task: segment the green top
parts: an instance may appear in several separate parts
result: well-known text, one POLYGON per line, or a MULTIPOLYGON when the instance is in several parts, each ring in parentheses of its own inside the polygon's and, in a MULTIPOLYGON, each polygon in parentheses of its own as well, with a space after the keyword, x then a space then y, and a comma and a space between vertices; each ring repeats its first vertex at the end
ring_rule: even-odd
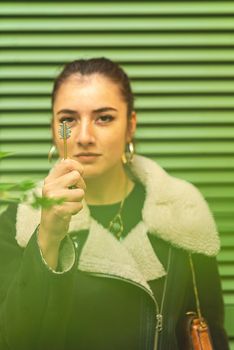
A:
MULTIPOLYGON (((142 184, 138 182, 136 182, 133 189, 128 195, 125 200, 121 212, 121 216, 123 223, 124 230, 123 231, 122 237, 124 237, 135 227, 137 223, 141 221, 142 217, 142 210, 145 198, 145 190, 142 184)), ((117 202, 117 203, 105 205, 89 205, 90 212, 92 217, 107 229, 111 221, 115 216, 118 212, 121 204, 121 202, 117 202)))

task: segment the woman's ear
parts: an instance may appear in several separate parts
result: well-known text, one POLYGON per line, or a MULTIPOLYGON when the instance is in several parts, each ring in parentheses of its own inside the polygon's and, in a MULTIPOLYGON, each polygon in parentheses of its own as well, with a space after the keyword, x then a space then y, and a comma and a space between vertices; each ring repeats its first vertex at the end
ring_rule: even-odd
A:
POLYGON ((128 122, 127 137, 127 142, 130 142, 133 138, 136 128, 137 120, 136 112, 134 110, 131 114, 130 118, 128 118, 128 122))

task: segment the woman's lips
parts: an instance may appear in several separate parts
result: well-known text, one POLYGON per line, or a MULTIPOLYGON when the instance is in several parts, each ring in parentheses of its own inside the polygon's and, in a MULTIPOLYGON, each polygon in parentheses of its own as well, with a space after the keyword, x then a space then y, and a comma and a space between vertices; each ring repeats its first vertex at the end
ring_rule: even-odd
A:
POLYGON ((87 153, 83 152, 85 153, 80 153, 74 156, 81 162, 88 163, 90 163, 94 161, 99 157, 101 156, 101 154, 93 153, 87 153))

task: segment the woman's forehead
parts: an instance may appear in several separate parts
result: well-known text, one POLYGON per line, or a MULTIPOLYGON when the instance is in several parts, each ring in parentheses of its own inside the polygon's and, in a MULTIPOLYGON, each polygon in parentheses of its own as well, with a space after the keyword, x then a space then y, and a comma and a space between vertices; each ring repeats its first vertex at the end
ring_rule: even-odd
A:
POLYGON ((72 87, 76 86, 77 89, 87 87, 94 85, 98 85, 100 87, 110 89, 110 88, 115 89, 113 90, 119 89, 119 85, 106 76, 102 74, 98 73, 94 73, 89 75, 82 75, 79 73, 75 74, 74 74, 68 78, 63 82, 62 83, 60 87, 67 86, 72 86, 72 87))
POLYGON ((62 83, 57 93, 54 106, 57 111, 61 104, 79 104, 93 106, 94 109, 103 107, 103 103, 106 107, 107 102, 113 105, 125 104, 122 97, 119 86, 106 77, 99 74, 94 74, 86 76, 73 76, 62 83))

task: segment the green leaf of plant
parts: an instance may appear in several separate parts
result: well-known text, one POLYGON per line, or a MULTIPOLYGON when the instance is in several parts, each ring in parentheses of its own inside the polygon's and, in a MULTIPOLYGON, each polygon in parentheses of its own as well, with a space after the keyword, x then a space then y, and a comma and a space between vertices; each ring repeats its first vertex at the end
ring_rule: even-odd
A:
POLYGON ((35 188, 36 185, 35 182, 34 182, 30 180, 27 180, 23 181, 19 183, 15 184, 15 186, 14 190, 22 191, 25 192, 23 191, 28 191, 34 188, 35 188))
POLYGON ((34 199, 31 203, 31 206, 36 209, 40 208, 40 207, 48 209, 54 205, 59 205, 65 202, 65 198, 54 199, 45 197, 40 197, 35 194, 33 195, 34 199))
POLYGON ((3 212, 6 211, 9 205, 10 204, 4 204, 0 203, 0 214, 1 216, 3 212))
POLYGON ((7 191, 8 191, 14 188, 15 186, 15 184, 11 183, 0 183, 0 192, 7 191))
POLYGON ((15 153, 11 152, 4 152, 0 151, 0 159, 3 158, 11 156, 15 153))

